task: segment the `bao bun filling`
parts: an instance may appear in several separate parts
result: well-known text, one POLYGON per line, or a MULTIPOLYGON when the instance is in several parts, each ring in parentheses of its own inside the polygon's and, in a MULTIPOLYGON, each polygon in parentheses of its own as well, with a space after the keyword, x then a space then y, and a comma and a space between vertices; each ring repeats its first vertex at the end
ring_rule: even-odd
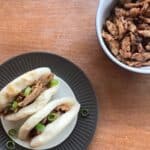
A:
POLYGON ((57 84, 57 80, 54 79, 54 74, 49 74, 51 75, 46 75, 41 77, 40 79, 35 81, 32 85, 28 86, 17 95, 15 97, 13 101, 9 103, 2 113, 4 114, 2 115, 7 115, 12 113, 16 113, 22 108, 34 102, 37 97, 45 90, 51 87, 56 85, 57 84))
POLYGON ((57 119, 62 115, 67 112, 71 109, 71 106, 68 104, 62 104, 58 106, 50 113, 49 113, 47 117, 46 117, 39 123, 33 128, 29 134, 29 138, 32 138, 40 134, 44 131, 45 128, 48 124, 53 122, 57 119))

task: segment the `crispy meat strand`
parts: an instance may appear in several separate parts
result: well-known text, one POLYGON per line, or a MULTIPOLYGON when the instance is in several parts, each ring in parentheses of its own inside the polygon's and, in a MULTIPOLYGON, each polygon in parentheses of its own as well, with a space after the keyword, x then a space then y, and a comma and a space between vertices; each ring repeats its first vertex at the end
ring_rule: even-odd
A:
POLYGON ((150 30, 138 30, 138 33, 144 37, 146 37, 150 38, 150 30))
POLYGON ((141 11, 140 10, 142 9, 138 8, 132 8, 129 10, 129 14, 127 14, 131 17, 135 17, 139 15, 140 15, 141 11))
POLYGON ((145 3, 149 3, 150 1, 150 0, 145 0, 145 1, 134 3, 125 3, 124 6, 125 8, 129 8, 130 10, 130 8, 139 7, 143 6, 145 3))
POLYGON ((130 58, 132 54, 131 52, 128 52, 122 49, 120 49, 119 52, 121 57, 124 59, 130 58))
POLYGON ((121 47, 120 51, 119 51, 121 56, 124 58, 130 58, 131 56, 131 41, 129 36, 125 36, 121 43, 121 47))
POLYGON ((137 29, 136 25, 131 21, 128 21, 128 30, 134 33, 137 29))
MULTIPOLYGON (((140 20, 141 18, 145 23, 150 24, 150 18, 145 18, 147 17, 140 16, 140 20)), ((149 26, 150 26, 150 25, 149 24, 149 26)))
POLYGON ((118 31, 116 25, 112 22, 109 20, 106 21, 106 26, 108 30, 113 36, 117 36, 118 35, 118 31))
POLYGON ((119 49, 119 42, 113 38, 110 34, 104 31, 103 30, 102 36, 103 36, 105 40, 112 52, 115 56, 118 55, 119 49))
POLYGON ((131 44, 131 51, 133 54, 136 50, 137 52, 137 42, 136 35, 134 33, 130 32, 130 36, 131 44))
POLYGON ((146 50, 149 51, 150 51, 150 41, 145 47, 146 50))
POLYGON ((114 40, 115 40, 112 35, 110 35, 107 31, 106 33, 103 29, 102 35, 106 41, 107 42, 114 40))
POLYGON ((141 14, 145 15, 143 14, 146 13, 149 7, 149 4, 145 2, 142 7, 141 10, 141 14))
POLYGON ((123 62, 132 67, 134 66, 138 67, 142 66, 142 63, 137 61, 125 61, 123 62))
POLYGON ((134 60, 143 62, 149 60, 150 58, 150 53, 148 52, 144 52, 142 53, 135 53, 132 55, 132 59, 134 59, 134 60))
POLYGON ((137 44, 137 49, 139 53, 146 51, 145 50, 142 44, 140 43, 137 44))
MULTIPOLYGON (((144 14, 145 17, 150 17, 150 7, 149 7, 145 13, 144 14)), ((150 6, 150 4, 148 5, 150 6)))
POLYGON ((123 18, 125 17, 121 17, 119 18, 115 18, 115 22, 118 29, 119 35, 119 39, 121 39, 127 31, 127 26, 128 28, 127 21, 123 18))
POLYGON ((139 24, 138 27, 139 30, 150 30, 150 25, 149 25, 145 23, 141 24, 139 24))
POLYGON ((141 3, 126 3, 125 2, 124 7, 129 9, 142 6, 143 5, 142 1, 141 3))
POLYGON ((116 17, 120 18, 119 17, 127 16, 128 14, 128 12, 122 8, 117 8, 119 7, 115 8, 115 13, 116 17))
POLYGON ((132 32, 130 32, 130 36, 131 44, 136 44, 136 37, 134 33, 132 32))
POLYGON ((131 37, 128 36, 124 37, 124 38, 121 43, 121 49, 125 51, 130 52, 131 50, 131 43, 130 38, 131 37))
POLYGON ((126 61, 125 63, 129 65, 129 66, 136 67, 149 66, 150 66, 150 61, 143 62, 135 61, 126 61))
POLYGON ((112 52, 115 56, 118 55, 119 49, 119 42, 116 40, 112 40, 114 41, 111 41, 108 43, 109 47, 112 51, 112 52))

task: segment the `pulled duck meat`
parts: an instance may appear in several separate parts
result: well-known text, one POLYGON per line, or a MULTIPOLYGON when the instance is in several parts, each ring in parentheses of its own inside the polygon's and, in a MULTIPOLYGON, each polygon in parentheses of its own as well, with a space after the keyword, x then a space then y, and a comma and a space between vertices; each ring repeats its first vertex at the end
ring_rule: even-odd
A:
POLYGON ((71 106, 67 104, 63 104, 58 106, 46 117, 38 124, 32 129, 29 135, 30 138, 32 138, 40 134, 44 131, 44 129, 46 126, 47 125, 50 123, 54 122, 55 120, 65 113, 70 110, 71 106))
POLYGON ((51 74, 47 76, 46 75, 41 77, 38 81, 36 81, 31 85, 26 88, 14 98, 14 101, 13 101, 6 107, 2 113, 2 114, 6 115, 12 113, 17 112, 22 108, 32 103, 45 89, 49 88, 49 82, 53 79, 54 75, 52 74, 51 74))
POLYGON ((20 107, 23 107, 29 104, 34 101, 34 99, 40 95, 40 93, 42 93, 47 87, 47 83, 48 85, 49 81, 53 79, 53 75, 48 75, 50 76, 44 76, 39 79, 35 84, 35 85, 32 86, 32 90, 31 94, 24 98, 24 100, 18 104, 20 107))

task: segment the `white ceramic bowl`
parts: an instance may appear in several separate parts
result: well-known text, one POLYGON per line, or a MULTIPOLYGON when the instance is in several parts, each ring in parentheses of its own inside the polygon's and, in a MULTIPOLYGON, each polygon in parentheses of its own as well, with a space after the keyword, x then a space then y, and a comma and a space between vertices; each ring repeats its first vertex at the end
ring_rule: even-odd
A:
POLYGON ((114 56, 113 55, 107 47, 102 36, 102 32, 103 26, 104 23, 106 18, 110 15, 110 12, 115 5, 117 1, 118 0, 100 0, 99 5, 97 12, 96 21, 96 28, 98 39, 103 49, 103 50, 108 57, 115 63, 121 67, 127 70, 138 73, 146 74, 150 74, 150 67, 142 67, 138 68, 134 67, 131 67, 121 62, 114 56))

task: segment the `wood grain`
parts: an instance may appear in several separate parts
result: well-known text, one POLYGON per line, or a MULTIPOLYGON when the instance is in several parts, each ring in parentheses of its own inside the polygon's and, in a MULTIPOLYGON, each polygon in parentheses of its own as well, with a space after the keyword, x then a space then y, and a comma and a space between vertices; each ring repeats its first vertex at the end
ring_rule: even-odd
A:
POLYGON ((95 17, 98 4, 98 0, 23 0, 0 0, 0 64, 12 56, 27 52, 44 50, 45 51, 51 52, 68 58, 79 66, 87 75, 90 79, 96 92, 99 103, 100 113, 95 135, 89 147, 89 150, 150 150, 150 75, 141 75, 128 72, 118 67, 107 59, 107 58, 102 51, 97 40, 95 29, 95 17))

